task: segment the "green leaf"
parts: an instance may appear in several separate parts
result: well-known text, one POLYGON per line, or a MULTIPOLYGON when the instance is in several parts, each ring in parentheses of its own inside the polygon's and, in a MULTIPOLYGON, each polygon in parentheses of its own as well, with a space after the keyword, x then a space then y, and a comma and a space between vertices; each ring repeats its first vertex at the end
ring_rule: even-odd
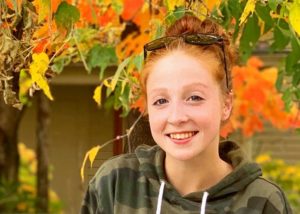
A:
POLYGON ((117 70, 113 78, 111 83, 112 87, 112 90, 114 90, 116 86, 116 85, 121 73, 128 64, 129 63, 131 58, 129 57, 127 58, 119 65, 117 70))
POLYGON ((143 53, 142 53, 138 55, 133 58, 133 63, 138 70, 140 71, 142 69, 144 58, 143 53))
POLYGON ((158 19, 153 19, 152 22, 154 26, 155 32, 153 35, 155 36, 151 39, 153 40, 159 38, 163 36, 165 30, 162 24, 162 21, 158 19))
POLYGON ((111 3, 113 9, 119 16, 123 11, 123 6, 122 1, 117 0, 113 0, 111 3))
POLYGON ((122 106, 122 104, 119 98, 121 95, 121 87, 118 85, 117 85, 114 91, 114 96, 113 94, 114 98, 114 109, 117 110, 122 106))
POLYGON ((108 110, 111 110, 113 108, 114 102, 114 96, 110 96, 105 99, 104 108, 108 110))
POLYGON ((115 52, 115 48, 114 48, 110 46, 102 46, 98 44, 97 44, 89 51, 87 59, 87 63, 90 70, 96 67, 99 67, 100 69, 100 80, 103 79, 105 69, 109 66, 118 64, 117 63, 118 59, 115 52))
POLYGON ((62 1, 64 2, 61 2, 54 16, 56 23, 59 27, 62 27, 68 30, 68 31, 71 29, 72 25, 78 21, 80 17, 80 13, 78 9, 74 6, 70 4, 69 5, 66 1, 62 1))
POLYGON ((167 25, 171 25, 172 24, 177 20, 185 15, 186 10, 184 6, 178 6, 180 7, 176 7, 175 10, 170 12, 167 16, 165 22, 166 20, 167 25))
POLYGON ((285 105, 285 111, 287 111, 287 113, 290 109, 292 105, 292 94, 290 88, 286 89, 283 93, 282 100, 284 101, 285 105))
POLYGON ((274 11, 277 11, 277 6, 283 2, 283 0, 268 0, 268 4, 270 8, 274 11))
POLYGON ((227 29, 228 29, 231 23, 232 16, 231 12, 230 12, 228 7, 229 7, 227 3, 223 1, 222 1, 221 5, 220 3, 219 11, 215 10, 214 13, 214 14, 211 15, 217 17, 219 12, 220 11, 222 15, 221 14, 222 18, 222 23, 221 23, 224 28, 227 29))
POLYGON ((123 117, 127 116, 130 110, 129 102, 130 96, 130 87, 131 86, 127 85, 125 87, 124 93, 121 94, 119 98, 119 99, 122 104, 122 109, 123 111, 121 115, 123 117))
POLYGON ((278 73, 278 75, 275 85, 277 90, 280 91, 281 91, 283 83, 284 77, 284 70, 280 70, 278 73))
POLYGON ((241 4, 239 0, 229 0, 228 3, 228 8, 232 16, 237 20, 239 20, 242 13, 242 11, 241 4))
POLYGON ((292 50, 288 55, 286 59, 286 66, 285 64, 286 69, 286 73, 289 75, 293 74, 293 66, 297 63, 300 58, 300 46, 298 42, 298 39, 294 37, 293 36, 291 40, 292 50))
POLYGON ((292 70, 294 70, 292 82, 293 86, 297 87, 300 83, 300 65, 299 63, 294 66, 293 67, 294 69, 292 70))
POLYGON ((276 26, 273 33, 274 35, 274 42, 272 43, 271 48, 273 51, 277 50, 281 50, 285 48, 290 42, 290 35, 285 33, 285 32, 276 26))
POLYGON ((51 70, 56 73, 60 74, 63 70, 63 68, 71 62, 71 56, 65 56, 67 57, 63 57, 55 58, 53 62, 54 62, 52 66, 51 65, 51 70))
POLYGON ((278 24, 278 26, 282 29, 290 32, 289 24, 283 19, 279 19, 278 24))
POLYGON ((79 43, 88 42, 93 41, 91 40, 97 37, 97 32, 99 32, 95 29, 89 28, 82 28, 80 29, 75 29, 74 33, 74 37, 76 37, 76 39, 78 42, 79 43))
POLYGON ((264 21, 265 26, 264 33, 269 31, 272 27, 274 22, 271 16, 270 15, 270 8, 268 7, 264 4, 259 2, 256 6, 256 12, 259 17, 264 21))
POLYGON ((247 22, 246 23, 244 28, 243 33, 240 40, 240 47, 241 59, 244 63, 249 58, 252 52, 252 51, 255 47, 258 40, 260 36, 260 30, 258 24, 258 19, 256 15, 254 13, 253 15, 249 17, 247 22))
POLYGON ((300 101, 300 88, 298 88, 294 93, 297 100, 300 101))

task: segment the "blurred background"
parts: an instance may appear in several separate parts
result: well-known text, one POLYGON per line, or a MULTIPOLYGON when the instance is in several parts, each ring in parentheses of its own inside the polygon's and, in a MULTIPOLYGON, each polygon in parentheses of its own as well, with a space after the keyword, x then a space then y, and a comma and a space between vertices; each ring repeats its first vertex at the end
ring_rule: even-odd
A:
POLYGON ((5 0, 0 2, 0 193, 0 213, 78 213, 83 195, 89 181, 103 162, 112 156, 132 151, 139 145, 144 143, 154 145, 146 118, 138 119, 144 108, 144 101, 140 94, 138 80, 143 61, 143 45, 151 40, 162 36, 166 27, 185 14, 190 13, 202 19, 208 18, 216 20, 232 35, 232 42, 237 48, 239 55, 239 64, 232 69, 235 103, 231 119, 222 129, 222 139, 234 140, 240 143, 252 160, 261 164, 265 177, 276 182, 283 188, 295 212, 300 214, 300 114, 299 110, 300 90, 300 42, 299 38, 300 26, 297 18, 300 11, 300 6, 297 2, 279 1, 260 1, 218 0, 210 1, 158 0, 145 1, 141 0, 116 0, 112 1, 100 0, 85 1, 37 0, 5 0), (118 136, 124 136, 117 141, 118 136))

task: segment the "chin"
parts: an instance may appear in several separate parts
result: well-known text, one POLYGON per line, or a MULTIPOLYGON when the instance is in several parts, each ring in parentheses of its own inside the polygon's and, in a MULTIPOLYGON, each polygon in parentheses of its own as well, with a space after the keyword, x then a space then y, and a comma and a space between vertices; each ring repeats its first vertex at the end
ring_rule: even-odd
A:
POLYGON ((170 152, 166 151, 166 155, 172 158, 173 159, 180 161, 187 161, 191 160, 200 155, 201 151, 200 153, 195 153, 195 151, 184 151, 170 152))

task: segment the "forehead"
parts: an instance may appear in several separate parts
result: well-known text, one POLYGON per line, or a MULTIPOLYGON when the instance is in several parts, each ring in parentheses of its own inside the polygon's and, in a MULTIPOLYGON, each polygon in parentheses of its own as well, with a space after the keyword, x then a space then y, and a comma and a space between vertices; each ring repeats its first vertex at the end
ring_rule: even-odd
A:
POLYGON ((215 62, 213 59, 203 57, 199 57, 191 56, 181 51, 174 51, 157 60, 153 65, 149 74, 147 84, 147 89, 160 86, 167 86, 182 87, 188 84, 195 84, 195 83, 209 86, 216 84, 212 73, 215 62))

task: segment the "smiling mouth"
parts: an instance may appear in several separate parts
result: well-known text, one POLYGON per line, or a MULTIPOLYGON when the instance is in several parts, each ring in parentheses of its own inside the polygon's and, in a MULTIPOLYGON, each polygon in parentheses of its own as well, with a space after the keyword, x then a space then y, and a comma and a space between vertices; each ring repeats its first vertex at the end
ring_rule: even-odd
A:
POLYGON ((191 132, 172 133, 166 135, 172 139, 179 140, 187 139, 192 137, 198 133, 198 131, 193 131, 191 132))

